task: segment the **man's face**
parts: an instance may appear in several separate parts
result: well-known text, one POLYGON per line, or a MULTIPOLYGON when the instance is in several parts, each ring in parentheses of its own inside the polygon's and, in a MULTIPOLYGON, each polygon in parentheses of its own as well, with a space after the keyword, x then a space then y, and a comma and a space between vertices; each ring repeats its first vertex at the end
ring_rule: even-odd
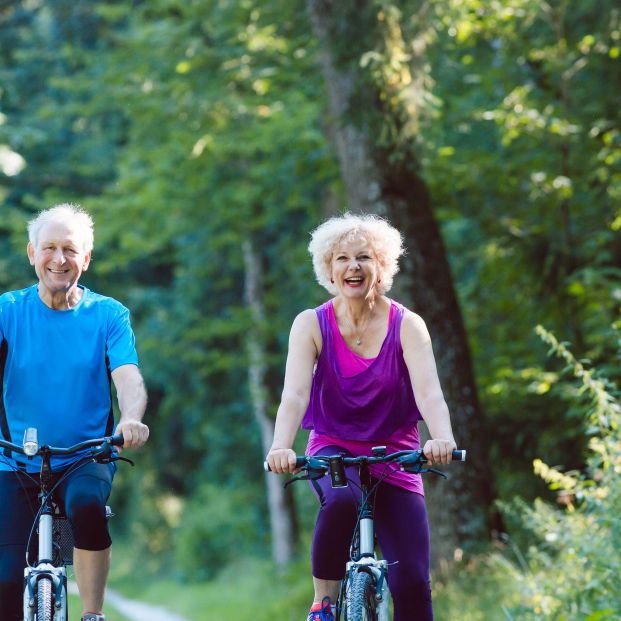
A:
POLYGON ((82 272, 86 270, 90 262, 91 254, 84 251, 84 242, 83 235, 78 227, 68 223, 49 222, 40 229, 36 243, 36 247, 29 243, 27 249, 29 259, 39 279, 39 292, 41 296, 50 295, 63 292, 67 292, 76 287, 82 272))

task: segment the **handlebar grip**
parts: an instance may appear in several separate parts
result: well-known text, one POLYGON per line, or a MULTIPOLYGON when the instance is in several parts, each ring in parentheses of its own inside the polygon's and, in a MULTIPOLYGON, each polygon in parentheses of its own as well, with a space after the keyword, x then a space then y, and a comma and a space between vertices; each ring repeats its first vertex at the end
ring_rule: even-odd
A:
MULTIPOLYGON (((295 464, 296 469, 301 468, 306 465, 308 459, 304 456, 296 456, 296 466, 295 464)), ((272 472, 272 471, 267 461, 264 461, 263 467, 266 472, 272 472)))
POLYGON ((111 441, 110 443, 114 446, 123 446, 124 444, 124 438, 122 434, 117 434, 113 436, 112 435, 111 441))
POLYGON ((466 455, 467 451, 465 450, 454 450, 452 453, 452 460, 454 461, 458 461, 465 462, 466 460, 466 455))

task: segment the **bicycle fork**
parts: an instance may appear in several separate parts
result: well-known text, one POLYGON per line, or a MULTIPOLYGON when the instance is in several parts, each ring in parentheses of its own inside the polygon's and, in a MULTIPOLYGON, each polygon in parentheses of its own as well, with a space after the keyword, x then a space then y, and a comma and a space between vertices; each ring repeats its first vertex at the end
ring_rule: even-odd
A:
MULTIPOLYGON (((386 579, 387 571, 387 560, 378 560, 375 554, 375 545, 373 511, 369 506, 361 518, 359 525, 359 560, 348 562, 346 568, 345 588, 350 585, 354 575, 360 572, 366 572, 372 576, 375 587, 375 597, 377 616, 378 621, 388 621, 388 587, 386 579)), ((340 608, 347 609, 346 605, 340 608)))
POLYGON ((37 595, 39 583, 43 578, 51 582, 54 604, 53 609, 53 621, 67 621, 66 570, 64 566, 57 567, 53 563, 54 554, 53 533, 53 517, 51 505, 47 502, 39 518, 38 539, 38 561, 36 567, 26 567, 24 571, 24 590, 23 607, 24 621, 34 621, 34 615, 37 610, 37 595))

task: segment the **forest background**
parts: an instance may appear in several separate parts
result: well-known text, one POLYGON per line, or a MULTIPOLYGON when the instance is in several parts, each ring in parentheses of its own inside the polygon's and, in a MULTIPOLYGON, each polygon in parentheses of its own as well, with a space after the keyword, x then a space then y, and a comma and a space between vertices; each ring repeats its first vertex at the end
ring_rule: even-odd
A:
POLYGON ((136 471, 119 471, 114 500, 116 541, 114 584, 127 592, 186 612, 190 619, 301 618, 309 598, 308 541, 317 506, 304 484, 284 495, 279 479, 263 474, 262 463, 281 386, 289 327, 295 314, 327 297, 315 282, 306 249, 310 231, 325 218, 348 209, 384 214, 404 232, 408 250, 393 296, 419 311, 428 322, 458 441, 471 452, 468 465, 451 467, 449 483, 428 483, 435 553, 434 589, 438 618, 489 619, 619 619, 621 604, 613 586, 620 562, 608 553, 619 535, 619 379, 621 284, 621 150, 619 88, 621 81, 621 11, 613 0, 459 0, 335 2, 330 0, 162 0, 140 1, 25 0, 0 2, 0 291, 31 285, 34 276, 25 256, 25 221, 56 202, 77 202, 92 212, 97 226, 94 258, 83 284, 122 301, 131 311, 150 399, 147 417, 153 439, 136 457, 136 471))

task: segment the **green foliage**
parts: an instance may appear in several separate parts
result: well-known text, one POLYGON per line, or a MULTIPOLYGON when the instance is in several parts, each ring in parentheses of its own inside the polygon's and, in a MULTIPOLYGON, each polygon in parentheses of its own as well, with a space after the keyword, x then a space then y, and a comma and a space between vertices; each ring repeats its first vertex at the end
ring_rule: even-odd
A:
POLYGON ((181 579, 193 581, 200 581, 213 576, 231 563, 233 551, 244 549, 245 554, 267 553, 268 548, 264 530, 262 538, 257 531, 257 507, 262 506, 260 490, 258 494, 245 489, 226 493, 216 486, 207 484, 197 490, 183 508, 178 524, 172 533, 175 565, 181 579))
POLYGON ((482 400, 494 435, 493 456, 502 457, 506 466, 498 478, 502 496, 538 493, 520 472, 522 460, 545 454, 551 463, 581 467, 583 446, 576 407, 568 407, 549 365, 539 365, 540 347, 531 327, 542 322, 570 340, 604 371, 617 354, 607 328, 619 315, 621 239, 615 230, 620 177, 618 133, 621 119, 613 91, 600 86, 620 79, 616 50, 621 30, 618 11, 613 2, 545 3, 523 0, 488 2, 469 0, 460 2, 434 2, 427 48, 437 107, 422 129, 425 137, 424 165, 445 234, 475 360, 482 400))
POLYGON ((536 330, 541 338, 550 345, 552 351, 566 362, 567 368, 578 380, 580 393, 588 403, 586 422, 590 439, 586 471, 582 472, 561 472, 536 459, 535 470, 559 496, 559 501, 566 507, 560 509, 537 500, 532 507, 522 503, 516 503, 526 527, 531 534, 531 544, 527 552, 524 571, 514 571, 513 575, 522 594, 522 601, 508 608, 508 618, 529 621, 565 621, 617 619, 621 614, 621 601, 616 588, 621 567, 621 561, 615 552, 621 544, 620 530, 621 500, 621 406, 618 389, 594 370, 575 359, 565 345, 558 342, 552 334, 540 327, 536 330))

